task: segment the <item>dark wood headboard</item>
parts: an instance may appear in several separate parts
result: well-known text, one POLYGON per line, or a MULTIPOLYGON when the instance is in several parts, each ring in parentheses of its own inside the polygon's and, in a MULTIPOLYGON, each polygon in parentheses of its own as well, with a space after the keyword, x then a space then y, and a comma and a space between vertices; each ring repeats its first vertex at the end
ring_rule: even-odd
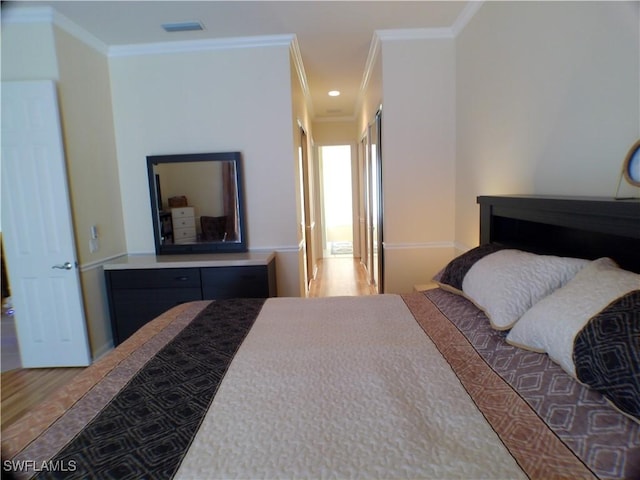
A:
POLYGON ((497 243, 537 253, 593 259, 607 256, 615 260, 622 268, 640 273, 640 203, 638 199, 624 200, 602 197, 564 197, 511 195, 507 196, 480 196, 476 199, 480 205, 480 244, 497 243))

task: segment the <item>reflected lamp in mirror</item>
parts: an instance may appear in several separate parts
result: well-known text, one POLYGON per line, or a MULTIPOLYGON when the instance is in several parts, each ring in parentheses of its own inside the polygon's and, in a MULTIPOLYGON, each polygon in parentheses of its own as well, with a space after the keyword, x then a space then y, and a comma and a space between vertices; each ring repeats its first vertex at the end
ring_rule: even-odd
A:
POLYGON ((244 209, 241 156, 240 152, 218 152, 216 153, 160 155, 147 156, 147 164, 151 206, 156 254, 247 252, 244 209))
POLYGON ((623 179, 632 186, 636 187, 640 187, 640 140, 638 140, 630 149, 624 161, 618 184, 618 188, 616 192, 616 198, 620 199, 624 198, 619 196, 621 184, 623 179))

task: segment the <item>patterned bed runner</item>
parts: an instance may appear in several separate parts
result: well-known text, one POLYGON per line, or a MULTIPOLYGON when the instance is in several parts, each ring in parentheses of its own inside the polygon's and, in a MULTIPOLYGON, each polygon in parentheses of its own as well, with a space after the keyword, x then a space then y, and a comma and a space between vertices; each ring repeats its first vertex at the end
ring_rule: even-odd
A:
MULTIPOLYGON (((50 464, 65 467, 64 478, 106 478, 129 479, 150 478, 159 479, 172 477, 201 422, 233 357, 256 319, 265 299, 243 299, 239 300, 224 300, 213 302, 151 359, 86 427, 61 451, 52 460, 50 464)), ((36 478, 60 478, 60 472, 55 473, 42 470, 36 478)))
POLYGON ((427 292, 405 296, 405 301, 420 324, 455 370, 466 389, 523 468, 533 478, 593 478, 594 474, 601 479, 640 478, 640 426, 612 409, 600 395, 584 387, 567 375, 545 355, 527 351, 508 345, 504 340, 505 333, 491 329, 485 316, 470 303, 460 297, 439 289, 434 289, 427 292), (435 313, 432 299, 450 321, 435 313))

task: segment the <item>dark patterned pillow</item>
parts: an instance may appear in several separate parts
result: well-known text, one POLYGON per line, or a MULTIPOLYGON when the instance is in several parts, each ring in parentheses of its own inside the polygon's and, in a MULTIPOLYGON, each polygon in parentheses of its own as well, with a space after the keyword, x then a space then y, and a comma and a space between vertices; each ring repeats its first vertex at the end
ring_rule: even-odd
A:
POLYGON ((462 295, 462 284, 464 277, 471 267, 480 259, 506 247, 496 244, 485 244, 474 248, 455 258, 440 272, 432 279, 442 288, 462 295))
POLYGON ((593 317, 577 335, 574 342, 573 358, 576 368, 577 379, 601 393, 622 412, 640 421, 640 290, 634 290, 614 301, 598 314, 593 317))

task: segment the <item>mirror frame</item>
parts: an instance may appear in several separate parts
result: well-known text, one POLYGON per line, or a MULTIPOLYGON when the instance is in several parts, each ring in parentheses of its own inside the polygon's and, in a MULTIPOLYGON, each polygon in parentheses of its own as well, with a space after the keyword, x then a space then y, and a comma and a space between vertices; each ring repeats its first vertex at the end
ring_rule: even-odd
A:
POLYGON ((623 164, 623 174, 626 181, 633 186, 640 187, 640 177, 637 176, 637 172, 631 167, 638 167, 638 163, 640 163, 640 140, 638 140, 630 149, 627 155, 623 164))
POLYGON ((214 153, 180 154, 146 156, 152 219, 154 235, 155 250, 157 255, 168 254, 220 253, 246 252, 248 249, 245 222, 243 178, 241 152, 218 152, 214 153), (235 163, 238 201, 238 224, 240 240, 232 242, 219 241, 178 244, 162 244, 161 238, 160 219, 157 197, 156 182, 154 166, 160 164, 195 162, 213 162, 225 161, 231 161, 235 163))

